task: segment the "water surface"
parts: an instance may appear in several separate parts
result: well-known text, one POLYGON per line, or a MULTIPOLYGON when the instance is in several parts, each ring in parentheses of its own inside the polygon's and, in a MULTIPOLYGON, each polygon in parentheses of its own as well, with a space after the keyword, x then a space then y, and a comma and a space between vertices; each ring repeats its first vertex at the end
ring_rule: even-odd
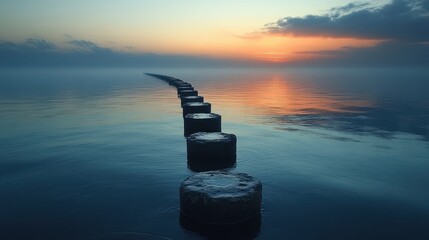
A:
POLYGON ((185 229, 179 224, 178 189, 181 181, 193 173, 187 167, 182 115, 175 89, 161 81, 141 74, 145 71, 171 75, 192 83, 212 106, 212 111, 222 115, 223 131, 238 135, 237 166, 230 171, 245 172, 260 179, 263 184, 263 210, 258 239, 429 239, 429 173, 429 98, 427 94, 429 73, 422 70, 362 69, 271 69, 259 70, 237 69, 99 69, 95 70, 2 70, 0 77, 0 239, 201 239, 205 236, 185 229))

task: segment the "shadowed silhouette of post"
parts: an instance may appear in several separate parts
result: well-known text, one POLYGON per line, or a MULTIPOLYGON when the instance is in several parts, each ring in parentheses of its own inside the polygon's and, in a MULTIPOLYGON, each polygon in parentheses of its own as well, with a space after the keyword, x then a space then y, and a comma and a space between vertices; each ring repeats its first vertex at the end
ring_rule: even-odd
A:
POLYGON ((196 113, 211 113, 211 104, 206 102, 190 102, 182 105, 183 112, 183 116, 184 118, 187 114, 196 113))
POLYGON ((217 114, 213 113, 195 113, 193 114, 189 114, 185 115, 184 120, 184 134, 185 136, 189 136, 191 134, 199 132, 221 132, 221 116, 217 114))

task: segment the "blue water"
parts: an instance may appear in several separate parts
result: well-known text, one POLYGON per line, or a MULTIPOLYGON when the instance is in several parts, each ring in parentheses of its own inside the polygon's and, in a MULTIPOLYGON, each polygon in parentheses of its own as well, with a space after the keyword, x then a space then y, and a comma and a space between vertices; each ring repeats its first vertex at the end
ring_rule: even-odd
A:
POLYGON ((175 89, 161 81, 141 74, 145 71, 174 76, 192 83, 212 106, 212 111, 221 114, 223 131, 237 135, 237 166, 230 171, 244 172, 260 179, 263 184, 263 209, 258 239, 429 239, 429 94, 429 71, 412 69, 404 70, 382 69, 266 69, 262 70, 234 69, 99 69, 95 70, 1 70, 0 75, 0 239, 205 239, 207 235, 186 229, 179 224, 178 191, 181 181, 193 173, 187 167, 182 115, 175 89))

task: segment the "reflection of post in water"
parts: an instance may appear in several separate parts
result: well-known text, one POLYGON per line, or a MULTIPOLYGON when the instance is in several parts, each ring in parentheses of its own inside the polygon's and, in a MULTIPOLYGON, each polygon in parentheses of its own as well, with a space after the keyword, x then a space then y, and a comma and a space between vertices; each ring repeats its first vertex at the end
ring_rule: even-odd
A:
POLYGON ((165 81, 170 85, 175 86, 183 108, 184 132, 187 142, 187 152, 188 168, 199 173, 191 176, 184 180, 180 187, 180 224, 183 228, 200 234, 209 238, 215 237, 220 238, 253 239, 259 234, 261 223, 262 185, 260 181, 244 173, 231 173, 226 170, 236 166, 236 135, 221 132, 221 115, 211 112, 211 103, 204 103, 204 98, 198 95, 198 91, 190 84, 182 80, 167 76, 155 74, 146 74, 165 81))
POLYGON ((213 238, 226 239, 253 239, 257 237, 260 231, 261 225, 261 214, 251 219, 244 222, 235 224, 217 225, 207 224, 202 222, 185 216, 185 215, 181 213, 179 218, 181 227, 185 229, 199 234, 209 239, 213 238))

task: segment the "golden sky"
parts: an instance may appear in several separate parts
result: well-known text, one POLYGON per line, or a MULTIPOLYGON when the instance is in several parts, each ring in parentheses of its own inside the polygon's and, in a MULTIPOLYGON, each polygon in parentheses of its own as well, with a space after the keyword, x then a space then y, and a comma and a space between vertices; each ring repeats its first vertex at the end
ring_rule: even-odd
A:
MULTIPOLYGON (((19 1, 5 0, 0 2, 0 23, 1 41, 21 41, 27 38, 38 38, 45 39, 65 48, 70 39, 89 40, 100 46, 122 51, 141 53, 176 54, 204 56, 222 58, 260 60, 270 62, 286 62, 321 57, 310 52, 340 49, 344 47, 364 47, 376 45, 377 41, 365 39, 318 37, 299 37, 275 35, 264 33, 264 26, 285 17, 297 17, 312 14, 324 14, 333 7, 345 5, 355 1, 333 0, 320 1, 316 0, 303 1, 281 0, 185 0, 181 1, 163 0, 152 1, 148 0, 104 1, 86 0, 65 1, 43 0, 34 1, 26 0, 19 1)), ((388 0, 377 0, 378 4, 384 3, 388 0)))

